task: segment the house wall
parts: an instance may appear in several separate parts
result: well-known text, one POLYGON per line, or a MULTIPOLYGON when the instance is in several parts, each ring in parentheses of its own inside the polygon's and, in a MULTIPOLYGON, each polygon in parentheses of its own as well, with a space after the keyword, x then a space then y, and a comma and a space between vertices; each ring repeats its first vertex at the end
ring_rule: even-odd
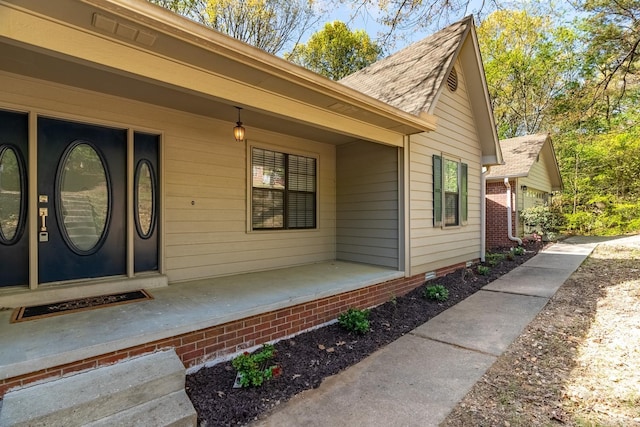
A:
POLYGON ((398 214, 398 148, 363 142, 358 142, 337 147, 337 213, 337 259, 398 268, 399 229, 398 214))
POLYGON ((161 134, 164 154, 161 170, 164 187, 162 197, 165 208, 161 219, 164 232, 164 267, 170 281, 181 281, 241 273, 335 259, 336 194, 335 189, 335 146, 254 129, 246 122, 248 143, 276 150, 307 154, 318 158, 319 198, 318 230, 247 232, 248 187, 247 148, 244 144, 235 142, 231 134, 233 124, 120 98, 6 73, 0 73, 0 108, 95 124, 99 124, 161 134))
POLYGON ((411 274, 429 272, 448 265, 478 259, 480 255, 480 232, 481 228, 480 207, 481 163, 481 149, 472 113, 466 85, 462 69, 457 66, 459 84, 455 93, 444 87, 433 115, 438 116, 438 129, 432 132, 411 136, 409 158, 410 230, 410 258, 411 274), (432 158, 433 154, 450 156, 468 164, 468 224, 457 227, 433 227, 433 185, 432 158))
MULTIPOLYGON (((491 249, 511 247, 517 246, 517 242, 511 241, 508 237, 508 225, 506 188, 503 181, 487 182, 486 189, 486 245, 487 249, 491 249)), ((517 229, 516 212, 515 208, 517 199, 519 199, 519 193, 516 188, 516 180, 514 179, 509 181, 512 189, 511 218, 512 216, 512 233, 516 237, 517 229)))

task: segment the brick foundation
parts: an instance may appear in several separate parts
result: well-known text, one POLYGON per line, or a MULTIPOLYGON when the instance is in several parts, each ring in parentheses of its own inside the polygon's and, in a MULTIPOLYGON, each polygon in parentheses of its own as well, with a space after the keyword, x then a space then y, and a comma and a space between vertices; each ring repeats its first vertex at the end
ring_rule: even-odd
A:
MULTIPOLYGON (((487 182, 486 195, 486 245, 487 249, 503 248, 517 246, 517 242, 511 241, 508 237, 508 229, 506 208, 507 204, 506 189, 504 182, 487 182)), ((510 183, 512 190, 512 235, 516 236, 516 204, 515 181, 511 180, 510 183)))
MULTIPOLYGON (((56 379, 66 375, 114 363, 128 358, 173 347, 186 368, 200 365, 207 361, 232 355, 244 349, 288 336, 297 334, 336 319, 339 314, 352 307, 365 308, 376 306, 390 300, 391 297, 404 295, 424 283, 424 273, 410 277, 392 280, 364 288, 273 311, 173 337, 117 351, 16 377, 0 380, 0 399, 8 390, 44 380, 56 379)), ((465 266, 465 262, 437 270, 435 275, 442 276, 465 266)))

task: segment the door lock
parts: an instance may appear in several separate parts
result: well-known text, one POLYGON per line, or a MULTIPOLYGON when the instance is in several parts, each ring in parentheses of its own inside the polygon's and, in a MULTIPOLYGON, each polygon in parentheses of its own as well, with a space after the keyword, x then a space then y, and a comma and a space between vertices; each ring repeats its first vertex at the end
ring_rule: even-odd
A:
POLYGON ((40 230, 41 232, 45 232, 47 231, 46 220, 48 216, 48 208, 39 208, 39 214, 41 221, 41 225, 40 230))

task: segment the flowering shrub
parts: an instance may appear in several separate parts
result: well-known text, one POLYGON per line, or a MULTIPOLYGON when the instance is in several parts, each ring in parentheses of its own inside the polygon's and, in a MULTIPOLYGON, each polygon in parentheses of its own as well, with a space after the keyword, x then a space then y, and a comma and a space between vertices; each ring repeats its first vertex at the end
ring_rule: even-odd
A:
POLYGON ((275 348, 271 345, 265 344, 261 350, 252 354, 245 352, 241 355, 237 356, 232 362, 233 367, 237 370, 239 384, 243 387, 260 386, 266 381, 281 374, 281 368, 276 365, 271 365, 270 361, 275 357, 275 348))
POLYGON ((440 285, 431 285, 424 288, 423 297, 427 299, 435 300, 440 301, 446 301, 449 297, 449 291, 444 286, 440 285))

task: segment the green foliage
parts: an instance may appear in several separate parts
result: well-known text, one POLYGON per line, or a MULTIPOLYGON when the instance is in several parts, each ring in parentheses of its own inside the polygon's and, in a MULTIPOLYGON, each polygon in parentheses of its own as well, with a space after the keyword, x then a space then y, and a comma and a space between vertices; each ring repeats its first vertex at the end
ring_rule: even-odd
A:
POLYGON ((423 291, 423 297, 427 299, 439 301, 446 301, 449 297, 449 291, 444 286, 440 285, 431 285, 425 287, 423 291))
POLYGON ((577 36, 573 30, 565 27, 557 26, 547 14, 535 11, 504 9, 491 13, 478 28, 478 38, 483 59, 489 92, 500 138, 507 138, 539 132, 553 121, 554 100, 560 95, 577 79, 576 73, 579 59, 576 53, 577 36))
POLYGON ((515 255, 517 256, 521 256, 525 254, 525 250, 523 247, 519 246, 518 247, 512 248, 511 252, 515 255))
POLYGON ((490 267, 482 265, 478 265, 477 270, 479 274, 487 276, 491 270, 490 267))
POLYGON ((340 314, 338 318, 338 323, 344 328, 348 331, 359 334, 364 334, 370 330, 370 324, 368 319, 369 315, 369 310, 363 310, 351 308, 346 312, 340 314))
POLYGON ((485 255, 485 261, 488 265, 492 267, 498 265, 503 259, 504 261, 505 255, 502 253, 491 253, 487 252, 485 255))
POLYGON ((606 202, 601 199, 599 201, 589 205, 590 209, 577 212, 576 214, 571 213, 565 214, 566 224, 566 230, 572 233, 590 235, 618 235, 633 232, 640 230, 640 200, 634 203, 622 202, 623 201, 606 202))
POLYGON ((541 235, 548 235, 551 233, 557 233, 564 220, 563 216, 559 208, 545 204, 545 205, 534 206, 521 211, 520 216, 524 224, 530 227, 531 230, 541 235))
POLYGON ((364 30, 351 31, 345 23, 338 21, 327 23, 322 30, 313 34, 306 44, 299 44, 289 53, 285 53, 284 58, 334 80, 338 80, 369 65, 377 60, 382 52, 379 46, 373 42, 364 30))
POLYGON ((271 365, 270 362, 275 356, 275 348, 271 345, 265 344, 261 350, 252 354, 246 352, 238 356, 232 361, 232 365, 239 374, 239 382, 242 387, 260 386, 266 381, 280 374, 280 368, 276 365, 271 365))

